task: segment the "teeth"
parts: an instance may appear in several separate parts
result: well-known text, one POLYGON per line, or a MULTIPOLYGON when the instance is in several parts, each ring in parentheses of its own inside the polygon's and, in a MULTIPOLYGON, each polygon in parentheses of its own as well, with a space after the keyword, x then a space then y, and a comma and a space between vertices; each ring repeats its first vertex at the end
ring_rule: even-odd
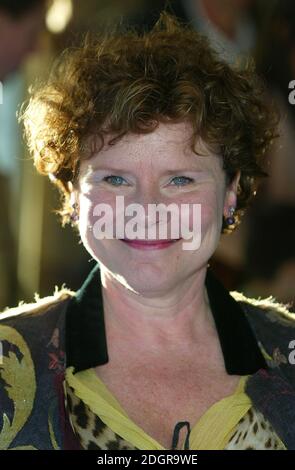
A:
POLYGON ((139 242, 154 243, 171 242, 175 242, 179 240, 180 240, 180 238, 178 239, 162 239, 158 240, 140 239, 118 239, 120 240, 128 242, 139 242))
POLYGON ((127 239, 123 239, 126 241, 139 242, 148 242, 152 243, 163 242, 167 242, 178 241, 178 239, 174 239, 160 240, 145 240, 133 239, 135 240, 129 239, 131 240, 127 239))

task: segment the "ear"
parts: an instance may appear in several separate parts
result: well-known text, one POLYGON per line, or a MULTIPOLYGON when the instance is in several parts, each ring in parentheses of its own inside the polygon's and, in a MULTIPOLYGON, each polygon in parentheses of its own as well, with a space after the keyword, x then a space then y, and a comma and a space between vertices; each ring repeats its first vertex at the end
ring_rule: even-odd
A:
POLYGON ((224 203, 224 216, 227 217, 230 215, 229 208, 232 207, 236 208, 237 205, 237 201, 238 187, 241 175, 241 171, 239 170, 238 169, 235 176, 228 186, 227 185, 224 203))

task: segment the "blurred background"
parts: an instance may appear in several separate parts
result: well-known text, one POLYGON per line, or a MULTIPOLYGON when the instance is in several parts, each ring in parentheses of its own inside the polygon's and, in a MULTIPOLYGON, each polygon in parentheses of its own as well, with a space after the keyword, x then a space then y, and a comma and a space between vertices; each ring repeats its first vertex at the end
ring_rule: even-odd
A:
POLYGON ((16 115, 22 102, 26 99, 29 87, 37 78, 41 80, 47 76, 55 57, 66 47, 76 45, 88 31, 96 32, 108 28, 115 22, 132 25, 140 31, 149 30, 157 19, 164 6, 197 30, 208 36, 212 44, 228 62, 252 57, 260 74, 268 86, 269 98, 275 101, 281 113, 280 137, 271 153, 267 157, 267 170, 270 175, 260 186, 256 196, 241 225, 231 235, 223 235, 218 249, 211 261, 211 267, 229 290, 240 290, 247 295, 265 297, 272 295, 284 303, 295 302, 295 107, 289 101, 289 83, 295 79, 295 0, 173 0, 169 2, 158 0, 17 0, 0 0, 0 209, 1 213, 0 238, 0 309, 18 304, 19 300, 32 301, 36 291, 42 296, 51 295, 55 286, 64 284, 75 291, 79 287, 94 264, 71 227, 62 228, 53 210, 59 208, 59 195, 46 178, 37 174, 28 155, 16 115))

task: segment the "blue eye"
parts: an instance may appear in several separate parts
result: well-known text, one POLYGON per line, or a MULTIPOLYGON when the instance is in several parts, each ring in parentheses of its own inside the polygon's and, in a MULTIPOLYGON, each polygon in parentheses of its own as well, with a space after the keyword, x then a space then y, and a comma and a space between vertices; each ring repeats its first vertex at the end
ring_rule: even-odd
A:
POLYGON ((174 177, 171 181, 176 181, 176 184, 173 184, 177 186, 181 186, 192 183, 193 181, 193 179, 185 176, 176 176, 178 177, 174 177))
POLYGON ((110 175, 103 178, 103 181, 110 182, 111 185, 116 186, 121 186, 123 181, 126 181, 123 177, 115 175, 110 175))

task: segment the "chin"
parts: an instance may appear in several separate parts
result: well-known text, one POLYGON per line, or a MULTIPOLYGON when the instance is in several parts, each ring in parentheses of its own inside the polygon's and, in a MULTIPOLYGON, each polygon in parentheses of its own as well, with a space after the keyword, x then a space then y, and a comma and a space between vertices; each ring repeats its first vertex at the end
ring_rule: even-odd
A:
POLYGON ((143 279, 139 279, 138 276, 134 278, 134 275, 128 276, 128 272, 124 277, 126 283, 125 286, 135 293, 146 298, 153 298, 159 296, 168 292, 175 288, 175 284, 176 286, 178 281, 170 279, 161 279, 154 277, 149 277, 148 275, 143 279))
POLYGON ((164 266, 156 266, 150 263, 140 263, 134 266, 131 264, 118 264, 118 262, 114 263, 112 259, 110 263, 106 263, 107 268, 112 272, 116 279, 129 289, 134 292, 145 297, 154 297, 158 295, 162 292, 164 293, 173 289, 177 286, 179 274, 175 277, 175 270, 168 269, 164 266))

